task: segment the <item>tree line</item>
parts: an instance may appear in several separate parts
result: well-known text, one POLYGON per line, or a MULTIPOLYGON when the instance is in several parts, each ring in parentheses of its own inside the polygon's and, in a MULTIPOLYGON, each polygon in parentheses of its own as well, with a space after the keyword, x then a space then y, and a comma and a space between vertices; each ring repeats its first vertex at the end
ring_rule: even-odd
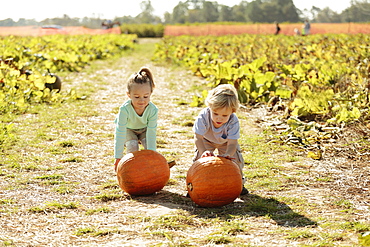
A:
MULTIPOLYGON (((172 12, 166 12, 162 17, 154 15, 154 9, 150 0, 144 0, 140 4, 142 12, 136 16, 128 16, 116 17, 113 21, 130 24, 139 24, 143 23, 152 24, 175 24, 198 23, 224 22, 263 23, 283 22, 294 23, 301 22, 306 19, 314 23, 332 23, 355 22, 368 22, 370 15, 370 3, 366 0, 351 1, 351 6, 340 13, 335 12, 328 7, 323 9, 314 6, 310 9, 299 10, 294 4, 292 0, 265 0, 241 1, 238 5, 230 6, 216 3, 218 1, 194 0, 181 1, 173 8, 172 12)), ((26 19, 22 18, 17 21, 10 19, 0 20, 0 26, 50 25, 73 26, 85 26, 91 28, 102 28, 102 24, 105 20, 98 17, 70 18, 67 14, 60 18, 49 18, 39 22, 34 19, 26 19)))

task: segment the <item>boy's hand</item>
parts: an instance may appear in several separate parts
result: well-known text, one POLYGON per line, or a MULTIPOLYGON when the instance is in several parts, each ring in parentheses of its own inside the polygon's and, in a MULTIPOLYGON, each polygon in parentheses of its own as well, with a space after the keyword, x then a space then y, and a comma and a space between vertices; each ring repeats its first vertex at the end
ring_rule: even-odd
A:
POLYGON ((201 156, 201 158, 206 157, 215 156, 212 151, 208 151, 208 149, 206 152, 205 150, 201 156))

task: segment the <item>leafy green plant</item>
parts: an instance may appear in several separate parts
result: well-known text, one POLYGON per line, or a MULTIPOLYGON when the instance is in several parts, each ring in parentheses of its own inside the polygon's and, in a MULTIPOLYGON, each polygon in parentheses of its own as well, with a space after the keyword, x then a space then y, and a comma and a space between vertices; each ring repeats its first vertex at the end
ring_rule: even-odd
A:
POLYGON ((122 33, 127 34, 134 34, 138 36, 139 38, 148 37, 163 37, 165 26, 162 24, 130 24, 126 23, 128 24, 122 24, 120 27, 122 33))
POLYGON ((319 91, 314 91, 309 88, 311 87, 305 85, 299 88, 297 92, 297 96, 290 105, 291 113, 292 116, 305 117, 313 115, 322 115, 329 114, 330 110, 330 103, 334 96, 334 93, 332 89, 326 89, 319 91))
MULTIPOLYGON (((369 119, 369 114, 367 106, 369 102, 369 75, 366 71, 369 65, 367 46, 370 37, 361 34, 348 36, 344 35, 333 35, 301 37, 288 36, 284 37, 276 37, 264 35, 249 35, 218 36, 214 37, 208 36, 192 37, 188 36, 176 37, 164 37, 163 42, 156 46, 155 59, 169 61, 187 66, 195 75, 206 78, 210 82, 207 86, 214 87, 225 82, 236 86, 241 103, 255 104, 261 102, 267 102, 273 97, 277 96, 287 101, 286 105, 290 110, 286 114, 307 119, 319 118, 333 124, 346 123, 362 118, 369 119), (344 49, 337 49, 340 45, 344 49)), ((201 95, 194 95, 192 106, 201 106, 204 99, 201 95)))
POLYGON ((92 61, 100 59, 106 59, 115 57, 122 54, 128 50, 133 49, 136 35, 118 35, 109 34, 105 35, 55 35, 40 37, 24 37, 10 36, 0 38, 0 46, 2 50, 0 57, 0 113, 22 113, 27 111, 30 105, 40 103, 59 103, 69 99, 84 99, 73 90, 67 92, 62 94, 55 90, 50 91, 45 85, 55 83, 56 77, 51 75, 50 72, 80 71, 92 61))

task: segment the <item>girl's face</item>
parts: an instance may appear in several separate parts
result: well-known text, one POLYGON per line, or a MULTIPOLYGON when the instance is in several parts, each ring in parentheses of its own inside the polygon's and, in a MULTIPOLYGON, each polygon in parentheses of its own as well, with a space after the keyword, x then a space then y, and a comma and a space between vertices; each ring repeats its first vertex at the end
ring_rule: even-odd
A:
POLYGON ((132 100, 132 104, 137 114, 141 115, 144 111, 150 101, 151 92, 151 88, 149 84, 147 83, 143 84, 139 84, 135 83, 131 86, 131 91, 127 93, 128 97, 132 100))
POLYGON ((227 107, 223 107, 225 108, 213 109, 211 109, 211 116, 212 122, 215 128, 219 128, 220 127, 228 121, 230 117, 233 112, 231 108, 227 107))

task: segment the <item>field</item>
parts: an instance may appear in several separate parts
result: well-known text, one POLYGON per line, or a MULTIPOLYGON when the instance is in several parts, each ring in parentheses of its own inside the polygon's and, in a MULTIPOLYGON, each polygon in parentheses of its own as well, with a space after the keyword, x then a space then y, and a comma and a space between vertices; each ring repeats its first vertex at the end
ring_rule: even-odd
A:
POLYGON ((72 35, 77 35, 88 34, 92 35, 99 34, 106 34, 110 33, 115 34, 120 34, 121 32, 119 27, 115 27, 110 29, 91 29, 79 26, 64 27, 56 28, 46 28, 48 27, 43 28, 38 26, 22 26, 16 27, 0 27, 0 36, 6 36, 10 35, 21 36, 36 36, 53 35, 57 34, 72 35))
MULTIPOLYGON (((165 35, 173 36, 186 35, 193 35, 197 36, 206 35, 216 35, 218 36, 232 34, 241 34, 245 33, 252 34, 275 34, 275 24, 246 24, 234 25, 200 24, 198 25, 167 25, 165 29, 165 35)), ((357 23, 340 23, 336 24, 332 23, 311 23, 311 34, 356 34, 361 33, 366 34, 370 34, 370 25, 365 23, 361 24, 357 23)), ((297 28, 302 32, 302 24, 296 23, 292 24, 282 23, 280 24, 281 30, 280 35, 294 35, 294 29, 297 28)))
MULTIPOLYGON (((251 34, 274 34, 275 30, 274 24, 241 24, 237 25, 219 24, 201 24, 197 25, 166 25, 165 28, 164 35, 174 36, 185 35, 193 35, 197 36, 204 35, 221 35, 234 34, 234 35, 246 33, 251 34)), ((20 27, 0 27, 0 36, 14 35, 25 36, 40 36, 56 34, 67 34, 71 35, 82 34, 102 34, 111 33, 117 34, 121 33, 119 26, 111 29, 91 29, 77 26, 57 28, 43 28, 36 26, 22 26, 20 27)), ((361 33, 366 34, 370 34, 370 25, 366 23, 312 23, 311 34, 356 34, 361 33)), ((297 28, 302 32, 302 24, 298 23, 280 23, 281 30, 280 35, 294 35, 294 29, 297 28)))
POLYGON ((317 160, 307 157, 307 149, 280 141, 279 130, 281 124, 279 117, 281 113, 271 111, 266 107, 256 105, 243 107, 238 113, 242 128, 242 137, 240 141, 246 163, 244 170, 250 195, 242 196, 229 205, 219 208, 201 208, 186 197, 185 183, 186 173, 190 166, 194 149, 192 123, 203 106, 191 107, 194 95, 208 88, 206 80, 193 74, 183 67, 152 61, 156 40, 140 40, 136 49, 119 58, 95 62, 78 72, 65 72, 60 75, 64 84, 62 94, 73 89, 82 97, 54 104, 34 104, 26 113, 17 115, 7 114, 1 115, 1 122, 12 127, 7 134, 14 139, 0 158, 0 242, 4 246, 368 246, 365 234, 370 231, 369 162, 368 144, 369 128, 358 123, 338 130, 333 141, 325 144, 326 151, 322 159, 317 160), (152 100, 159 107, 158 151, 164 155, 168 161, 175 160, 176 164, 171 170, 171 179, 161 192, 150 196, 132 197, 122 192, 118 186, 113 167, 113 123, 119 107, 126 99, 125 80, 142 66, 149 66, 153 71, 156 87, 152 100))

